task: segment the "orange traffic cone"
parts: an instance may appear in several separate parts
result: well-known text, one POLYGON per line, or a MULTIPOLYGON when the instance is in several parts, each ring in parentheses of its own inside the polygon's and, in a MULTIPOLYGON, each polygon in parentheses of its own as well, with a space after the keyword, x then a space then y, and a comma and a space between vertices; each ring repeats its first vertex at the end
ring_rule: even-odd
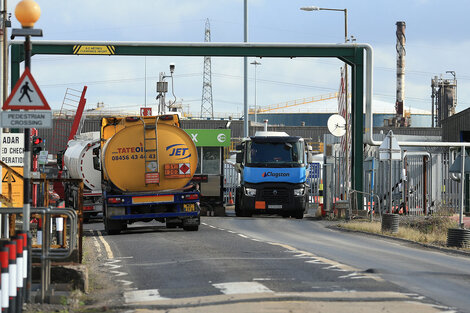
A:
POLYGON ((229 192, 229 205, 233 205, 234 203, 232 196, 232 194, 233 193, 229 192))

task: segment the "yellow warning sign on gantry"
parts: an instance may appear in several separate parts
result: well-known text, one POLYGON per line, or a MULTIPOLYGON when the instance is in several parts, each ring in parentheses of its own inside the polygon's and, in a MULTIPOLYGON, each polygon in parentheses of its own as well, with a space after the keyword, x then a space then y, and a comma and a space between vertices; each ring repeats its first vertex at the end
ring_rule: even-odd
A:
POLYGON ((99 45, 75 45, 73 48, 73 54, 80 55, 114 55, 115 53, 115 47, 113 46, 99 45))

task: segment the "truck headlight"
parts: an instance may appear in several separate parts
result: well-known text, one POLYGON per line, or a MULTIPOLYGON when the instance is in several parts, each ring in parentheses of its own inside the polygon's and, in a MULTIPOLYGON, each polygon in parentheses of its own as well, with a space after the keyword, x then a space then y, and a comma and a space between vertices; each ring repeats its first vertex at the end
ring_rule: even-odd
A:
POLYGON ((300 188, 298 189, 294 189, 294 196, 303 196, 304 194, 305 189, 304 188, 300 188))
POLYGON ((248 196, 252 197, 256 196, 256 189, 252 188, 245 188, 245 195, 248 196))

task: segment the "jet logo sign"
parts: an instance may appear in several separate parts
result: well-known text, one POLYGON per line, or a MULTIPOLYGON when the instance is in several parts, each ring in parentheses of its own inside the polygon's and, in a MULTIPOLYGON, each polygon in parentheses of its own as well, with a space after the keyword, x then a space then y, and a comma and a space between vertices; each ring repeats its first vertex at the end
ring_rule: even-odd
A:
POLYGON ((178 160, 190 158, 191 157, 191 153, 189 152, 189 148, 187 147, 183 144, 175 144, 166 147, 166 151, 169 151, 169 156, 176 157, 177 157, 178 160))

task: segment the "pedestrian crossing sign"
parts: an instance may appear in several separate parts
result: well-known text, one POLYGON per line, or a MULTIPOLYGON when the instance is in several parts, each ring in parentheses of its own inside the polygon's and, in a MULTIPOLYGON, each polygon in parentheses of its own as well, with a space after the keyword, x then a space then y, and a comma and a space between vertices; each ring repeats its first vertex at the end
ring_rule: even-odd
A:
POLYGON ((22 75, 15 85, 10 95, 3 105, 2 110, 51 110, 46 100, 33 77, 28 67, 25 69, 22 75))

